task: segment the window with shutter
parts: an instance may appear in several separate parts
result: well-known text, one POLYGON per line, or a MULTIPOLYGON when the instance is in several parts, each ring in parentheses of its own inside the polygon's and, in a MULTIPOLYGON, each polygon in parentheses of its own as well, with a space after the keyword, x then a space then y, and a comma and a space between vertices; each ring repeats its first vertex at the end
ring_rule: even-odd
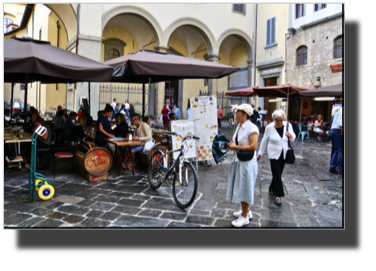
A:
POLYGON ((245 15, 245 4, 233 4, 233 11, 239 13, 240 13, 245 15))
POLYGON ((267 35, 266 42, 266 46, 270 45, 270 20, 267 20, 267 29, 266 33, 267 35))
POLYGON ((296 65, 298 66, 307 64, 307 48, 306 46, 302 46, 297 49, 297 53, 296 58, 297 58, 296 65))
POLYGON ((327 7, 327 4, 315 4, 314 12, 315 10, 315 12, 323 9, 327 7))
POLYGON ((342 36, 339 37, 334 40, 333 59, 334 58, 342 58, 343 56, 342 38, 342 36))
POLYGON ((306 15, 306 11, 305 4, 297 4, 295 5, 296 15, 296 19, 303 17, 306 15))
POLYGON ((276 17, 272 18, 271 27, 272 28, 271 33, 271 44, 275 44, 276 42, 276 18, 274 18, 276 17))

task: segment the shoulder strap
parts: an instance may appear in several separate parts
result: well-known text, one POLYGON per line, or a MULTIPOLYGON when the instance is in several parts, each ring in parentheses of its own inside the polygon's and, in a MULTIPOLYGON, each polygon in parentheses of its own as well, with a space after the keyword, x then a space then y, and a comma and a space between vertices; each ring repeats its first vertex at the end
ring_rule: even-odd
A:
MULTIPOLYGON (((287 139, 288 137, 288 146, 291 148, 290 140, 288 136, 287 139)), ((287 121, 286 130, 287 132, 288 130, 289 124, 287 121)))

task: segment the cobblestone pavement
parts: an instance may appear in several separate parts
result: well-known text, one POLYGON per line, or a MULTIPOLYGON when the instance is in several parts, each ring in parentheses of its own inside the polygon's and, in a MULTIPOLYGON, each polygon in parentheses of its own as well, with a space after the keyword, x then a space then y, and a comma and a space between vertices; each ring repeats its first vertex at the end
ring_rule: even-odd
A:
MULTIPOLYGON (((32 203, 17 203, 16 196, 28 193, 28 171, 6 170, 4 174, 4 227, 137 227, 230 227, 233 220, 232 212, 240 209, 240 204, 234 204, 226 200, 227 186, 227 175, 233 155, 229 152, 226 159, 218 166, 214 164, 210 167, 199 167, 199 183, 197 199, 189 209, 183 210, 177 207, 173 200, 171 188, 164 185, 155 191, 148 187, 146 170, 138 170, 136 176, 125 174, 119 177, 117 167, 112 168, 108 181, 88 182, 80 174, 76 177, 68 161, 58 161, 56 179, 53 179, 52 170, 39 172, 45 175, 55 189, 55 195, 51 200, 43 201, 38 198, 32 203)), ((258 164, 259 170, 256 184, 254 205, 250 206, 254 216, 248 227, 342 227, 342 176, 328 173, 331 143, 305 142, 298 141, 293 144, 297 160, 294 165, 285 165, 283 180, 286 195, 282 200, 282 206, 277 206, 268 192, 268 187, 272 178, 269 159, 265 155, 258 164)), ((227 128, 222 129, 229 139, 232 132, 227 128)))

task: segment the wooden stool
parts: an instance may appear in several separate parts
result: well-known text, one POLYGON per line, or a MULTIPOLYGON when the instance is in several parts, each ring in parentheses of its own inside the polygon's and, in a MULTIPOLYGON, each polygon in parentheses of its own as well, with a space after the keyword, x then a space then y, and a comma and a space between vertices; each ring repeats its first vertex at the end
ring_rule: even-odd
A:
POLYGON ((77 173, 73 156, 73 154, 69 152, 56 152, 54 156, 55 156, 54 163, 53 161, 53 166, 54 180, 55 178, 55 161, 58 159, 64 159, 68 158, 71 159, 72 164, 76 175, 77 177, 77 173))

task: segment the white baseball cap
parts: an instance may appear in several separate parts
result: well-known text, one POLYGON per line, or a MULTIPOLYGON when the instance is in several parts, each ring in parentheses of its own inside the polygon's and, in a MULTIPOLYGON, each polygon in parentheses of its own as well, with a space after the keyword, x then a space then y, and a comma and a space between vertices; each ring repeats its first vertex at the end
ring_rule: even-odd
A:
POLYGON ((236 110, 241 110, 245 112, 249 117, 253 115, 253 109, 251 105, 247 104, 242 104, 238 106, 234 106, 236 110))

